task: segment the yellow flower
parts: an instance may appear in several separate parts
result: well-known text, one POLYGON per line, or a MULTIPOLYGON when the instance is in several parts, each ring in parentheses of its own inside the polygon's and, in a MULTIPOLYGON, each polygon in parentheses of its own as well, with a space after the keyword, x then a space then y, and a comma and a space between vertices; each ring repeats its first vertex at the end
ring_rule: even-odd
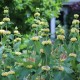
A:
POLYGON ((14 34, 20 34, 18 30, 14 30, 14 34))
POLYGON ((38 16, 39 18, 40 14, 41 13, 37 12, 34 14, 34 17, 37 17, 38 16))
POLYGON ((67 59, 60 59, 61 62, 65 61, 67 59))
POLYGON ((58 67, 58 70, 63 71, 64 71, 64 67, 63 66, 59 66, 61 67, 58 67))
POLYGON ((65 33, 64 29, 60 29, 60 33, 63 34, 65 33))
POLYGON ((3 25, 4 23, 5 22, 0 22, 0 25, 3 25))
POLYGON ((70 53, 69 56, 71 57, 75 57, 78 56, 74 53, 70 53))
POLYGON ((79 33, 79 30, 76 28, 72 28, 71 31, 71 33, 75 33, 75 32, 79 33))
POLYGON ((42 25, 45 25, 45 22, 41 22, 38 24, 42 25))
POLYGON ((21 63, 15 62, 15 65, 23 66, 23 63, 21 63))
POLYGON ((4 14, 5 14, 9 13, 9 10, 4 10, 4 14))
POLYGON ((79 20, 73 20, 72 23, 74 25, 79 24, 79 20))
POLYGON ((42 49, 40 49, 40 53, 44 53, 44 50, 42 49))
POLYGON ((37 76, 36 79, 37 80, 45 80, 45 78, 41 76, 37 76))
POLYGON ((42 45, 51 45, 52 44, 51 40, 47 40, 49 41, 42 41, 42 45))
POLYGON ((47 42, 48 44, 52 44, 51 40, 48 40, 47 42))
POLYGON ((66 39, 65 38, 65 36, 63 35, 57 35, 57 39, 62 40, 66 39))
MULTIPOLYGON (((40 23, 40 20, 36 20, 34 21, 38 24, 40 23)), ((38 26, 38 25, 37 25, 37 26, 38 26)))
POLYGON ((4 54, 2 55, 4 59, 5 58, 7 57, 7 54, 4 54))
POLYGON ((10 74, 15 74, 15 71, 11 70, 7 73, 10 74))
POLYGON ((39 63, 38 66, 41 67, 41 63, 39 63))
POLYGON ((48 66, 42 66, 41 69, 45 71, 49 71, 50 69, 50 67, 48 66))
POLYGON ((19 56, 20 55, 23 53, 19 52, 15 52, 15 55, 19 56))
POLYGON ((12 33, 10 31, 6 31, 2 34, 8 35, 12 33))
POLYGON ((26 67, 30 69, 34 66, 32 65, 27 65, 26 67))
POLYGON ((35 28, 39 25, 36 24, 32 24, 32 28, 35 28))
POLYGON ((43 37, 48 36, 48 34, 42 33, 41 36, 43 37))
POLYGON ((40 40, 39 39, 39 37, 37 36, 35 36, 31 38, 31 40, 36 41, 40 40))
POLYGON ((8 72, 4 72, 0 75, 4 76, 7 76, 11 74, 15 74, 16 73, 12 70, 8 72))
POLYGON ((0 30, 0 34, 11 34, 11 32, 10 31, 0 30))
POLYGON ((11 68, 13 67, 11 66, 6 66, 6 68, 10 69, 11 68))
POLYGON ((36 8, 36 11, 40 11, 40 9, 38 8, 36 8))
POLYGON ((9 22, 10 20, 10 18, 6 18, 8 17, 4 18, 3 19, 4 22, 9 22))
POLYGON ((78 14, 74 14, 74 18, 78 18, 80 16, 78 14))
POLYGON ((8 72, 4 72, 0 75, 4 76, 8 76, 9 75, 8 72))
POLYGON ((73 37, 75 38, 71 38, 70 41, 73 42, 77 41, 77 38, 73 37))
POLYGON ((6 31, 2 29, 1 31, 0 29, 0 34, 4 34, 5 32, 6 31))
POLYGON ((15 42, 21 41, 21 38, 18 38, 14 39, 14 43, 15 42))
POLYGON ((41 29, 41 31, 45 32, 49 32, 49 29, 47 28, 45 29, 41 29))
POLYGON ((49 26, 48 23, 49 22, 45 22, 44 26, 49 26))

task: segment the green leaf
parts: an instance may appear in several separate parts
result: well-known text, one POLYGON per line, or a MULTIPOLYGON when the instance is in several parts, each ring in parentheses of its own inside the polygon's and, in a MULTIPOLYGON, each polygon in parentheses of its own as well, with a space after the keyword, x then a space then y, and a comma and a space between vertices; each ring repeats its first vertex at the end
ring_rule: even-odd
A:
POLYGON ((0 49, 0 58, 2 58, 2 54, 4 49, 4 46, 1 46, 0 49))
POLYGON ((77 68, 80 73, 80 62, 78 65, 77 63, 77 68))
POLYGON ((19 49, 21 42, 20 41, 16 43, 15 43, 13 47, 13 48, 15 51, 19 51, 19 49))
POLYGON ((64 67, 64 68, 67 74, 68 73, 70 74, 74 72, 71 68, 68 67, 64 67))

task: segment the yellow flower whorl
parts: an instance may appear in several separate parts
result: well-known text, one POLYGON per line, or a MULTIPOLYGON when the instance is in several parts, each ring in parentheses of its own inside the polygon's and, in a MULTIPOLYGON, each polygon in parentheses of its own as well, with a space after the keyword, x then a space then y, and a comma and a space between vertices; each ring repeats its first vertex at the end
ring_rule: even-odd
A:
POLYGON ((74 37, 69 40, 72 42, 74 42, 78 40, 76 39, 78 38, 74 37))

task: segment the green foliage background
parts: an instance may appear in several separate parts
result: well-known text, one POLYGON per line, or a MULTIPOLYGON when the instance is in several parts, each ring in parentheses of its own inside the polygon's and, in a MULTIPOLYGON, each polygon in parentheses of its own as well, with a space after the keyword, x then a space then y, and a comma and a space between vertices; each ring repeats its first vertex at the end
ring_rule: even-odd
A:
POLYGON ((5 6, 8 6, 10 11, 10 13, 9 11, 11 21, 14 23, 11 28, 13 30, 15 26, 19 26, 18 27, 21 33, 25 33, 31 30, 31 25, 34 18, 34 15, 33 17, 36 8, 38 8, 36 7, 40 8, 40 12, 42 17, 44 17, 49 21, 52 16, 53 16, 53 12, 55 16, 58 17, 60 8, 61 8, 61 3, 65 1, 66 0, 0 0, 0 20, 4 17, 3 14, 3 10, 5 6))

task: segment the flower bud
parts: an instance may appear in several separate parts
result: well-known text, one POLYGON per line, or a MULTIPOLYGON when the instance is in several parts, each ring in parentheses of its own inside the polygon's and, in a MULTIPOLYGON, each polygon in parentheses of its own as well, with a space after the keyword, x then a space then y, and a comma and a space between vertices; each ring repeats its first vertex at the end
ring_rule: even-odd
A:
POLYGON ((77 18, 80 16, 78 14, 74 14, 74 18, 78 19, 77 18))
POLYGON ((5 22, 0 22, 0 26, 2 26, 4 23, 5 22))

